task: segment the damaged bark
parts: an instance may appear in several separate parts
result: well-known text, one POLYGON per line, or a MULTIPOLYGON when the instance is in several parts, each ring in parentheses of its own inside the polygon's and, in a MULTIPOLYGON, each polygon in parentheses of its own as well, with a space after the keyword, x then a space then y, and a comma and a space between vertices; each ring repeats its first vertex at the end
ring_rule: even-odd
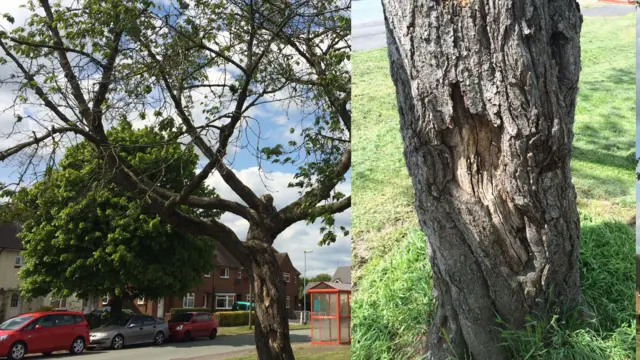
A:
POLYGON ((576 207, 576 194, 571 181, 570 162, 574 115, 580 66, 580 34, 582 18, 576 1, 496 0, 383 0, 391 75, 396 88, 405 159, 415 192, 415 206, 421 227, 427 237, 437 309, 429 334, 426 351, 430 359, 444 359, 453 356, 481 359, 508 359, 508 354, 499 346, 497 316, 511 327, 521 327, 527 315, 542 310, 546 304, 577 304, 580 296, 578 265, 579 245, 579 220, 576 207))

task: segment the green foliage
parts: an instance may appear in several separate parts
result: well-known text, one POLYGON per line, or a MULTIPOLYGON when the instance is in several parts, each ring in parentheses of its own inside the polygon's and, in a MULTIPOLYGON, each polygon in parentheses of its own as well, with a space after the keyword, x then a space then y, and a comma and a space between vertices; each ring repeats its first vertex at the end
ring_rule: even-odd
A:
MULTIPOLYGON (((313 277, 309 278, 306 279, 306 285, 313 282, 319 282, 323 281, 327 282, 330 281, 332 276, 328 274, 321 273, 313 277)), ((298 282, 299 292, 297 297, 302 298, 304 290, 305 284, 304 277, 301 276, 298 282)))
MULTIPOLYGON (((157 216, 146 213, 143 208, 143 199, 136 199, 109 183, 110 174, 102 169, 93 147, 84 142, 67 149, 58 169, 48 169, 45 178, 31 188, 21 190, 13 199, 13 205, 22 209, 21 213, 28 214, 20 236, 23 240, 25 264, 18 275, 24 281, 22 288, 24 296, 33 297, 45 295, 52 291, 60 298, 74 294, 81 297, 110 294, 127 298, 155 298, 166 295, 184 293, 198 283, 203 272, 211 270, 213 261, 213 240, 184 235, 175 230, 157 216)), ((109 130, 108 134, 116 143, 115 149, 138 168, 148 173, 157 183, 170 189, 181 189, 186 179, 194 175, 197 157, 192 148, 182 148, 177 142, 168 140, 166 135, 148 129, 134 130, 128 122, 120 122, 118 126, 109 130), (165 163, 163 156, 167 155, 181 160, 175 163, 165 163), (148 146, 155 143, 165 143, 161 146, 148 146)), ((203 188, 197 191, 204 194, 213 192, 203 188)), ((211 216, 211 212, 193 215, 211 216)))
POLYGON ((55 310, 56 308, 52 306, 42 306, 35 311, 40 312, 50 312, 55 310))
POLYGON ((174 308, 170 309, 170 312, 172 315, 181 313, 192 312, 206 312, 210 313, 212 312, 210 308, 206 308, 202 307, 204 308, 174 308))
POLYGON ((431 292, 431 270, 427 259, 426 240, 420 231, 415 231, 409 234, 407 241, 391 252, 386 257, 374 259, 361 270, 363 274, 358 283, 358 289, 352 301, 352 359, 358 360, 377 359, 383 360, 408 359, 416 348, 416 342, 426 335, 426 329, 432 318, 435 307, 431 292))
MULTIPOLYGON (((249 322, 249 311, 233 311, 231 312, 216 312, 214 315, 215 318, 219 327, 226 327, 247 325, 249 322)), ((256 319, 256 315, 253 310, 251 313, 251 319, 256 319)))

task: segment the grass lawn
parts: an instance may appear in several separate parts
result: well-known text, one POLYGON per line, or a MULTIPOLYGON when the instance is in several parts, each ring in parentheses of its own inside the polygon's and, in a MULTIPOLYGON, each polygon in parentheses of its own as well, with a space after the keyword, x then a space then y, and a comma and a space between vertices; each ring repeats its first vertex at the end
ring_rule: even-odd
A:
MULTIPOLYGON (((597 322, 587 334, 569 329, 557 338, 566 342, 559 346, 571 347, 582 341, 585 359, 600 359, 599 350, 606 348, 603 359, 632 359, 634 343, 628 329, 633 323, 634 275, 633 271, 634 231, 626 225, 635 215, 635 13, 624 17, 584 18, 581 42, 582 66, 574 128, 572 174, 578 197, 578 208, 581 219, 581 281, 586 304, 596 312, 597 322)), ((390 78, 386 49, 353 53, 352 59, 353 79, 353 103, 352 232, 353 242, 366 242, 368 263, 358 274, 360 296, 374 298, 379 305, 372 303, 362 307, 367 313, 361 317, 354 316, 354 360, 373 356, 379 359, 401 359, 387 352, 415 341, 423 335, 429 314, 410 314, 397 309, 404 307, 410 308, 418 301, 425 307, 421 299, 430 294, 430 290, 412 286, 429 278, 427 265, 415 261, 426 262, 426 256, 416 253, 416 245, 424 241, 413 207, 413 188, 404 163, 394 87, 390 78), (368 322, 367 332, 357 333, 358 321, 368 322), (359 349, 378 349, 363 356, 359 349), (411 289, 421 289, 419 294, 410 294, 411 289), (394 269, 402 269, 403 274, 396 274, 394 269), (403 276, 407 281, 397 281, 403 276)), ((528 359, 556 359, 548 353, 539 357, 533 355, 528 359)), ((580 352, 572 349, 559 358, 580 352)), ((359 254, 353 254, 357 264, 359 254)))
MULTIPOLYGON (((239 326, 235 327, 218 327, 218 335, 233 335, 250 334, 254 334, 254 329, 247 326, 239 326)), ((310 325, 290 324, 289 326, 291 331, 296 330, 310 329, 310 325)))
MULTIPOLYGON (((306 344, 304 345, 293 345, 294 353, 296 360, 323 360, 327 359, 334 360, 350 360, 351 358, 350 346, 335 346, 313 345, 306 344)), ((255 351, 247 352, 247 355, 241 355, 237 357, 227 358, 225 360, 256 360, 256 355, 255 351)))

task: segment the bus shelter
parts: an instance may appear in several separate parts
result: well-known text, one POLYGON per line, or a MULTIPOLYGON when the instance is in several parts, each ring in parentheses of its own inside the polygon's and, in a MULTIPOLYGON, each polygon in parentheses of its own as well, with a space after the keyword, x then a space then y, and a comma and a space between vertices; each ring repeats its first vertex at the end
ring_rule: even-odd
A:
POLYGON ((351 340, 350 326, 351 320, 351 309, 350 305, 351 295, 351 288, 350 284, 324 282, 320 282, 307 290, 311 300, 311 310, 310 314, 311 330, 311 344, 350 344, 351 340))

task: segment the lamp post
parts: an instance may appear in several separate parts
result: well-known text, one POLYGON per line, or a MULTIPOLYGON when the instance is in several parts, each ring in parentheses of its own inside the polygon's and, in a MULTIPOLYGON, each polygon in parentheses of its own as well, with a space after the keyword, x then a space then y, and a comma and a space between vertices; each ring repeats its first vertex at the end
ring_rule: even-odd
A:
POLYGON ((312 250, 304 250, 304 271, 303 292, 303 297, 304 301, 303 310, 303 321, 305 325, 307 323, 306 308, 306 282, 307 278, 306 273, 306 257, 307 253, 311 253, 314 251, 312 250))

